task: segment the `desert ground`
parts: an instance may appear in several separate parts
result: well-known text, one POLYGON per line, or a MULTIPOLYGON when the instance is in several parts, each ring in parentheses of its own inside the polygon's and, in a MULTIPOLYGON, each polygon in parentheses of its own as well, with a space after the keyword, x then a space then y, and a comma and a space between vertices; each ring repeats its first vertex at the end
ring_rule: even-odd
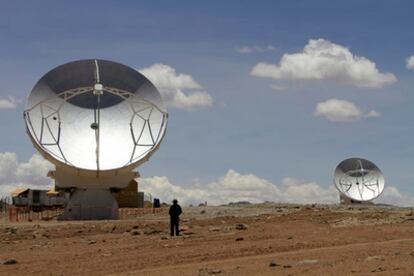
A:
POLYGON ((186 207, 181 218, 182 236, 169 238, 167 208, 161 208, 154 213, 149 210, 137 213, 133 210, 126 210, 126 218, 116 221, 85 221, 59 222, 55 221, 9 222, 4 218, 0 219, 0 275, 279 275, 414 275, 414 213, 412 208, 401 208, 381 206, 296 205, 266 203, 220 206, 186 207))

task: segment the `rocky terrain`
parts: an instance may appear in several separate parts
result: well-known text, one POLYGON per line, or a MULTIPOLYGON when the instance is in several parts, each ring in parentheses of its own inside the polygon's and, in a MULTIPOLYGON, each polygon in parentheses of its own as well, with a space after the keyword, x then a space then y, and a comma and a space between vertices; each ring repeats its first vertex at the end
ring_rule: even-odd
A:
POLYGON ((414 275, 414 209, 382 206, 289 205, 267 203, 263 204, 247 204, 212 207, 185 207, 181 222, 182 236, 169 238, 167 208, 154 212, 135 212, 127 209, 125 219, 117 221, 81 221, 71 222, 41 221, 10 223, 4 218, 0 219, 0 275, 368 275, 414 275))

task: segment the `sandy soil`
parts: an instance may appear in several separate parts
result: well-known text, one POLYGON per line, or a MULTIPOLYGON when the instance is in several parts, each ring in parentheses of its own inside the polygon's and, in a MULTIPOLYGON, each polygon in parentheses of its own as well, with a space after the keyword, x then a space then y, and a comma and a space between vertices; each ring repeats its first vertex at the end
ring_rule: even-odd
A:
POLYGON ((410 209, 369 206, 340 207, 336 206, 303 206, 270 204, 212 207, 185 207, 182 219, 183 236, 172 238, 168 237, 168 219, 165 209, 155 215, 150 213, 134 215, 129 219, 113 221, 63 222, 40 222, 0 223, 0 275, 368 275, 414 275, 414 211, 410 209), (5 259, 15 259, 17 264, 1 264, 5 259))

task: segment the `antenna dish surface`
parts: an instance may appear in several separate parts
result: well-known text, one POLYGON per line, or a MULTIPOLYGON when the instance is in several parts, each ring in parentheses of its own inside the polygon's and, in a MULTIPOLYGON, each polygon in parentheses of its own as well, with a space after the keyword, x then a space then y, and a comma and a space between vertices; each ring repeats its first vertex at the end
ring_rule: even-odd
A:
POLYGON ((51 161, 57 165, 64 165, 81 170, 96 171, 109 171, 127 167, 132 168, 144 162, 156 151, 166 132, 168 115, 158 90, 150 81, 137 71, 127 66, 111 61, 91 59, 76 61, 64 64, 55 68, 43 76, 33 88, 28 98, 24 116, 29 135, 37 149, 51 161))
POLYGON ((337 189, 343 194, 349 198, 356 201, 369 201, 378 197, 382 192, 384 188, 384 178, 382 173, 378 167, 375 164, 368 160, 360 158, 350 158, 341 162, 336 168, 334 174, 334 182, 337 189))

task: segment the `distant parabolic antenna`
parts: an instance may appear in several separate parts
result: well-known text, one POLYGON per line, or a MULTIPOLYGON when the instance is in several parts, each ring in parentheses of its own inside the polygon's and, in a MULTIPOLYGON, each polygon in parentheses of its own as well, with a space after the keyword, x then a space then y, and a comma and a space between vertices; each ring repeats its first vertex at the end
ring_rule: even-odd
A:
POLYGON ((341 194, 354 201, 358 201, 360 202, 373 200, 378 197, 383 192, 384 186, 384 178, 382 173, 378 167, 375 164, 368 160, 360 158, 350 158, 342 161, 336 168, 334 174, 334 184, 341 194))
POLYGON ((116 218, 118 212, 116 202, 109 191, 115 188, 123 188, 138 175, 132 170, 149 159, 158 148, 166 132, 168 115, 158 90, 147 78, 132 68, 112 61, 93 59, 70 62, 57 67, 45 74, 36 84, 29 95, 24 116, 28 133, 36 149, 47 159, 56 165, 56 170, 48 174, 55 179, 57 188, 71 188, 72 194, 64 215, 67 219, 116 218))

